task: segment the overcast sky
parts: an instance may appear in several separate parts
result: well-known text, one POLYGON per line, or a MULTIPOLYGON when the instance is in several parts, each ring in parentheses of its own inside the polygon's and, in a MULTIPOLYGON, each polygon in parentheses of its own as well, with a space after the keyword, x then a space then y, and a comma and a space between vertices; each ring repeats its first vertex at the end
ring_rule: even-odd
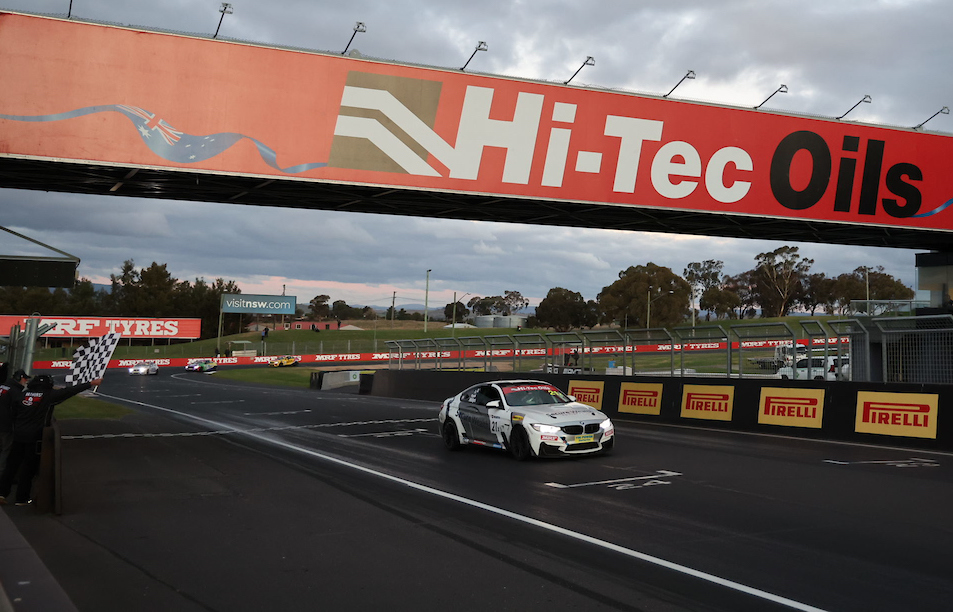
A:
MULTIPOLYGON (((468 70, 556 81, 567 80, 589 55, 596 63, 583 69, 572 83, 666 94, 690 68, 698 78, 683 82, 672 96, 752 107, 785 83, 790 92, 773 97, 767 108, 834 117, 842 114, 868 93, 873 101, 850 112, 853 120, 908 127, 918 124, 952 101, 953 2, 946 0, 603 0, 594 3, 577 0, 351 0, 342 3, 307 0, 234 0, 234 13, 224 16, 219 37, 340 52, 347 44, 356 20, 366 23, 367 31, 357 35, 351 48, 373 57, 459 69, 482 39, 490 49, 475 56, 468 70)), ((352 304, 388 305, 395 291, 398 305, 423 302, 428 268, 430 306, 449 303, 454 295, 501 295, 508 290, 519 291, 535 305, 552 287, 561 286, 593 299, 627 267, 653 262, 681 273, 690 261, 724 260, 724 273, 735 274, 753 268, 755 255, 784 245, 776 242, 521 225, 38 192, 0 189, 0 225, 81 258, 80 275, 103 284, 130 258, 140 267, 163 262, 179 280, 235 280, 245 293, 295 295, 301 304, 322 293, 352 304)), ((218 0, 72 0, 72 16, 85 19, 211 35, 221 18, 218 0)), ((881 266, 911 287, 915 282, 915 251, 798 243, 802 255, 816 260, 812 271, 835 275, 863 266, 881 266)), ((71 0, 0 0, 0 8, 65 16, 71 0)), ((41 250, 0 232, 0 253, 37 255, 41 250)), ((937 115, 926 128, 953 133, 953 115, 937 115)))

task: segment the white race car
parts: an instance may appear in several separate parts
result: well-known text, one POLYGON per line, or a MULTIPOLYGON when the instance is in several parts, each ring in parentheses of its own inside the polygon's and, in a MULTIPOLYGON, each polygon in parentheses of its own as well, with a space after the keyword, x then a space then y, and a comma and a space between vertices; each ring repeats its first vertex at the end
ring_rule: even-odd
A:
POLYGON ((134 375, 158 375, 158 366, 153 362, 149 362, 143 361, 136 364, 128 369, 129 374, 134 375))
POLYGON ((448 450, 457 450, 464 444, 475 444, 506 449, 519 461, 530 457, 569 456, 610 452, 614 444, 614 428, 608 417, 594 408, 577 402, 550 383, 532 380, 504 380, 477 384, 444 401, 438 413, 440 432, 448 450))

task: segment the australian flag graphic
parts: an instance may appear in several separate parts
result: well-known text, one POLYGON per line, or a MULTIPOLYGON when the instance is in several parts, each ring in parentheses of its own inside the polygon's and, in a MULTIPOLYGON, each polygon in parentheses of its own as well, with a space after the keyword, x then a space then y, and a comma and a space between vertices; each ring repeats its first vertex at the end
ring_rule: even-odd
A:
POLYGON ((309 163, 283 168, 278 165, 276 152, 265 144, 254 138, 241 134, 228 132, 209 135, 190 135, 176 129, 156 114, 141 108, 127 105, 98 105, 57 114, 33 116, 10 115, 0 114, 0 119, 28 122, 50 122, 66 120, 92 114, 108 112, 118 112, 126 116, 133 124, 144 144, 154 153, 165 160, 177 163, 196 163, 215 157, 236 144, 243 139, 247 139, 255 145, 263 161, 274 169, 287 174, 295 174, 328 165, 324 163, 309 163))

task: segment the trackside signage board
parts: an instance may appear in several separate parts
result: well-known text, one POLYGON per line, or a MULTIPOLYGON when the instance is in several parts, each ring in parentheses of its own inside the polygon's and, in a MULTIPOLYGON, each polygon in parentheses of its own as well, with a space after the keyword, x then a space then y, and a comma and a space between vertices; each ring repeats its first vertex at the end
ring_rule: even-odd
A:
POLYGON ((781 388, 763 387, 761 391, 758 418, 760 424, 815 428, 820 429, 822 425, 825 393, 824 389, 802 388, 793 389, 789 388, 781 388))
POLYGON ((585 404, 601 411, 604 394, 604 381, 578 380, 570 380, 567 394, 575 397, 578 402, 585 404))
MULTIPOLYGON (((65 317, 41 317, 39 325, 56 324, 54 328, 43 334, 43 338, 82 338, 99 337, 109 333, 120 333, 123 338, 163 338, 196 339, 201 337, 201 318, 173 319, 157 318, 89 317, 65 317)), ((23 331, 27 315, 0 316, 0 335, 9 335, 12 327, 18 324, 23 331)))
POLYGON ((656 383, 632 383, 626 382, 621 384, 619 399, 618 411, 622 413, 644 414, 657 416, 661 414, 661 404, 663 385, 656 383))
POLYGON ((228 313, 286 314, 295 314, 296 306, 296 296, 282 296, 239 294, 222 294, 221 299, 221 307, 223 312, 228 313))
POLYGON ((734 404, 734 386, 695 385, 686 384, 683 388, 680 417, 712 420, 731 421, 734 404))
POLYGON ((953 232, 953 137, 712 105, 417 67, 23 15, 3 13, 0 24, 0 156, 184 169, 223 174, 267 176, 304 180, 726 214, 911 228, 927 231, 953 232))
POLYGON ((855 432, 935 439, 937 434, 938 395, 932 394, 871 392, 858 392, 855 425, 855 432))

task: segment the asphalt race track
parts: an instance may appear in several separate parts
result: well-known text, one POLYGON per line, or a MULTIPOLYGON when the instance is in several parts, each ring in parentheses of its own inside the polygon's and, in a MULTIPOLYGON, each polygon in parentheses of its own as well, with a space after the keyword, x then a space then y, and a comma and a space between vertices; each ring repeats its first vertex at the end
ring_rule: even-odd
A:
MULTIPOLYGON (((268 470, 295 470, 304 487, 334 485, 350 504, 387 513, 398 527, 375 532, 375 547, 346 552, 368 558, 367 575, 334 577, 352 593, 353 609, 362 609, 362 590, 405 602, 412 601, 399 591, 454 595, 456 602, 441 601, 433 608, 578 609, 755 611, 788 610, 862 611, 881 610, 949 611, 953 597, 953 455, 889 448, 618 422, 616 449, 611 456, 516 462, 501 451, 472 447, 452 453, 445 450, 436 429, 436 404, 339 393, 270 388, 229 382, 210 375, 164 371, 153 377, 107 376, 101 394, 127 402, 139 412, 170 418, 181 425, 175 434, 198 446, 230 441, 241 455, 254 458, 269 480, 268 470), (410 546, 421 561, 442 568, 438 585, 434 575, 420 575, 395 587, 387 569, 369 559, 387 559, 386 551, 410 546), (417 549, 408 534, 425 533, 417 549)), ((265 575, 250 583, 229 585, 252 602, 271 580, 265 575)), ((88 435, 63 440, 68 452, 78 453, 99 434, 88 435)), ((268 530, 288 529, 263 519, 252 527, 267 539, 268 530)), ((309 609, 336 609, 333 604, 309 609)))

